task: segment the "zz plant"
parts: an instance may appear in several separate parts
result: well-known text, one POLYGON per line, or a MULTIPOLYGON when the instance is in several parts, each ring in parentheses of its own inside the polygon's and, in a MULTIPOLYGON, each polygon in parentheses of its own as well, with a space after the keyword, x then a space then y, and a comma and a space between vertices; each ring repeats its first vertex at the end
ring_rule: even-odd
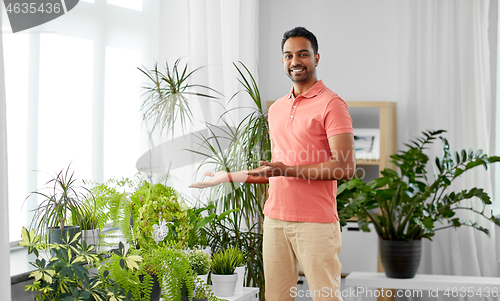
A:
POLYGON ((436 231, 451 227, 470 226, 489 235, 489 230, 481 226, 477 222, 457 217, 456 212, 460 210, 466 210, 483 217, 500 226, 500 220, 496 219, 486 211, 486 206, 492 204, 489 195, 481 188, 476 187, 459 191, 450 191, 450 185, 462 174, 479 166, 487 168, 489 164, 500 161, 500 157, 494 156, 489 157, 481 151, 463 150, 452 153, 447 138, 440 136, 446 130, 423 131, 423 136, 406 145, 408 149, 397 154, 391 155, 392 162, 398 167, 398 171, 387 168, 381 172, 382 176, 367 183, 363 183, 360 179, 355 179, 339 184, 337 199, 344 203, 354 200, 355 206, 362 207, 358 214, 358 221, 364 231, 369 231, 367 222, 371 221, 379 237, 386 240, 399 240, 408 241, 426 238, 431 240, 436 231), (429 144, 438 139, 442 141, 442 158, 436 157, 434 161, 435 167, 435 173, 433 178, 428 178, 427 167, 430 158, 423 152, 429 144), (483 207, 480 211, 465 201, 474 198, 480 199, 483 207))

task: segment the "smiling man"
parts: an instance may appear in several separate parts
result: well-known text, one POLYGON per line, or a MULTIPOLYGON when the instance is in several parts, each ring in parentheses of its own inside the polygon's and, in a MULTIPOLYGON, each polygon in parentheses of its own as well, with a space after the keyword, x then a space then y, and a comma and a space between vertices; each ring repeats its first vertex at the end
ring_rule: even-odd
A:
POLYGON ((320 58, 316 36, 301 26, 284 33, 282 43, 282 62, 286 73, 293 83, 290 93, 276 101, 269 109, 269 119, 272 154, 272 162, 260 161, 261 168, 250 171, 206 173, 211 179, 190 186, 197 188, 210 187, 223 182, 232 181, 255 183, 269 182, 269 197, 264 206, 263 253, 267 301, 295 300, 298 274, 297 262, 299 262, 305 274, 313 300, 342 300, 340 292, 340 279, 341 265, 338 258, 341 246, 340 228, 336 206, 336 180, 352 178, 355 170, 354 139, 352 133, 352 122, 345 102, 335 93, 326 87, 322 81, 317 79, 316 71, 320 58))

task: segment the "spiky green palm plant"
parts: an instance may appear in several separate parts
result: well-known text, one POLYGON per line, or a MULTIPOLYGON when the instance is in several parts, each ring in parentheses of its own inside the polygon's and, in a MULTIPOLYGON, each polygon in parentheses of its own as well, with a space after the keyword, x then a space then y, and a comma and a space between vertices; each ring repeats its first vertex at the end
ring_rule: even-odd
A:
MULTIPOLYGON (((252 284, 260 287, 261 300, 263 300, 264 292, 264 283, 262 253, 262 241, 261 224, 263 220, 263 206, 267 196, 268 184, 227 183, 210 188, 210 200, 216 204, 218 210, 224 211, 234 209, 240 209, 231 213, 226 220, 212 224, 206 230, 213 251, 235 246, 247 253, 249 258, 247 285, 252 284)), ((228 172, 252 169, 259 167, 259 160, 271 161, 271 147, 267 114, 263 108, 257 81, 246 66, 241 62, 234 62, 234 66, 240 76, 239 81, 243 86, 243 90, 233 95, 232 99, 241 92, 245 93, 252 99, 254 106, 253 111, 243 118, 235 128, 223 120, 223 125, 218 127, 223 135, 217 135, 209 128, 212 134, 207 137, 201 137, 201 151, 192 151, 205 157, 199 169, 205 164, 215 165, 218 171, 223 170, 228 172), (224 139, 229 139, 229 146, 225 149, 223 145, 224 139)))
POLYGON ((179 118, 182 129, 184 130, 187 122, 192 122, 193 115, 189 103, 189 96, 197 96, 216 100, 216 96, 211 95, 194 91, 197 87, 214 92, 219 95, 217 91, 207 86, 199 84, 193 84, 189 82, 194 73, 203 67, 200 67, 188 72, 188 65, 184 64, 184 68, 180 68, 179 64, 182 58, 178 58, 175 62, 171 70, 167 62, 163 71, 159 70, 157 62, 152 70, 148 70, 145 68, 137 68, 150 80, 149 85, 142 86, 144 100, 141 106, 141 110, 143 113, 143 121, 147 121, 152 122, 153 129, 159 128, 160 132, 165 131, 173 133, 176 122, 179 118))

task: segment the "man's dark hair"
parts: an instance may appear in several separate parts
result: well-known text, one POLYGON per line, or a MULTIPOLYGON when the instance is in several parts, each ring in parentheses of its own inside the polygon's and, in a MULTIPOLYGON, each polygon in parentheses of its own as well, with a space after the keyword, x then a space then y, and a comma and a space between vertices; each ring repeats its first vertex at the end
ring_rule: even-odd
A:
POLYGON ((296 27, 284 33, 283 36, 281 47, 283 53, 283 51, 284 45, 286 41, 287 40, 292 37, 304 37, 308 39, 310 41, 315 55, 318 53, 318 43, 316 38, 314 34, 303 27, 296 27))

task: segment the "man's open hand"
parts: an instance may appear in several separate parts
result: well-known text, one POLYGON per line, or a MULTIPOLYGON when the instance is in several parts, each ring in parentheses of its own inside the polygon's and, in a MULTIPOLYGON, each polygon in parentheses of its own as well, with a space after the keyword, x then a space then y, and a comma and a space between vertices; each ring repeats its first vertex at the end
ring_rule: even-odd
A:
POLYGON ((229 181, 229 177, 228 172, 224 171, 220 171, 216 172, 205 172, 204 175, 212 178, 204 182, 198 182, 190 185, 189 187, 192 188, 206 188, 214 186, 229 181))

